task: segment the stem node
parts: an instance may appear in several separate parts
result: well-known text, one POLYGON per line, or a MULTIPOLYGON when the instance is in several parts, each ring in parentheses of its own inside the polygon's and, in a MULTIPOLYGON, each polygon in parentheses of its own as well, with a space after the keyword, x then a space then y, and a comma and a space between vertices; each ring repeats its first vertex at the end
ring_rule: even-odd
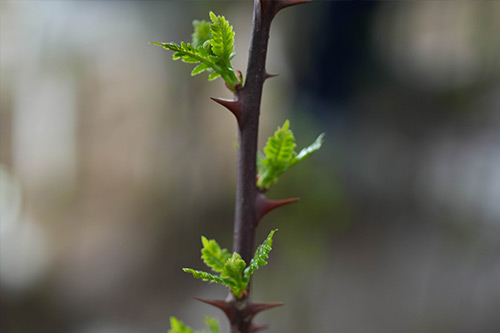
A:
POLYGON ((213 300, 195 297, 194 299, 221 309, 227 317, 232 327, 232 332, 251 333, 267 328, 268 325, 256 325, 251 321, 258 313, 270 309, 283 305, 284 303, 280 302, 266 303, 253 303, 249 297, 241 300, 236 299, 230 295, 226 300, 213 300))

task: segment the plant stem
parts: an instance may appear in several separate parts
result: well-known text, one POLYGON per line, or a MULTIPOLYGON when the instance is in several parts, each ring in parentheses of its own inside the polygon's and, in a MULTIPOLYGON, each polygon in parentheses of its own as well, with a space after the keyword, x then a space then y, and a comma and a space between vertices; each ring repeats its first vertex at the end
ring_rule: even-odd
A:
POLYGON ((256 0, 254 6, 253 24, 246 80, 243 88, 238 92, 237 97, 241 106, 241 112, 238 125, 239 127, 238 173, 237 178, 235 220, 234 231, 233 250, 239 253, 248 264, 253 255, 255 234, 257 223, 256 202, 258 191, 256 184, 256 164, 257 144, 261 99, 264 81, 266 77, 265 66, 270 27, 272 18, 263 11, 261 4, 266 3, 256 0))
MULTIPOLYGON (((248 265, 253 256, 256 230, 261 214, 258 210, 258 197, 261 196, 256 184, 256 160, 260 110, 263 85, 266 79, 272 76, 267 73, 265 68, 271 22, 276 14, 280 9, 308 1, 300 0, 254 0, 253 23, 246 79, 244 86, 235 93, 235 104, 231 107, 238 119, 239 139, 236 194, 235 220, 234 225, 233 251, 239 253, 248 265)), ((257 311, 248 294, 250 289, 250 283, 247 292, 243 299, 237 300, 230 294, 224 306, 224 311, 230 320, 232 333, 251 333, 263 328, 252 324, 252 318, 256 313, 265 309, 265 307, 257 311)))
POLYGON ((244 86, 234 94, 238 110, 237 115, 239 131, 239 143, 238 154, 235 215, 233 246, 233 250, 241 255, 244 260, 248 263, 253 256, 255 233, 258 222, 257 205, 257 197, 259 193, 256 183, 256 160, 260 110, 263 85, 266 79, 275 76, 267 73, 265 68, 271 22, 278 11, 285 7, 311 1, 309 0, 254 0, 254 6, 252 32, 250 45, 246 79, 244 86))

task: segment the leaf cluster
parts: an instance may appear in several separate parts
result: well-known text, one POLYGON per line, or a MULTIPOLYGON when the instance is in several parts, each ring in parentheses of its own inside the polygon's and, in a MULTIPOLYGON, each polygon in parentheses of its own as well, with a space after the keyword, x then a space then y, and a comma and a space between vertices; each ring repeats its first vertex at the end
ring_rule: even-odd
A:
POLYGON ((182 59, 182 62, 199 64, 190 72, 192 76, 199 74, 205 71, 210 73, 208 79, 213 80, 221 76, 230 90, 235 91, 242 85, 242 79, 241 75, 237 76, 230 62, 236 54, 234 51, 234 33, 233 28, 225 18, 224 16, 218 16, 211 12, 209 14, 211 22, 197 20, 193 21, 194 32, 192 35, 192 43, 181 42, 180 45, 172 42, 152 42, 152 44, 161 46, 168 50, 174 51, 173 60, 182 59))
POLYGON ((193 275, 193 277, 207 281, 222 284, 229 288, 236 298, 241 299, 246 291, 251 277, 259 267, 267 265, 267 261, 269 254, 272 249, 273 236, 277 229, 271 231, 264 242, 256 249, 255 253, 248 266, 238 253, 234 252, 231 255, 227 249, 222 249, 215 240, 209 240, 202 236, 202 243, 203 247, 201 251, 202 255, 201 257, 205 264, 212 269, 213 273, 219 273, 219 275, 214 274, 189 268, 183 268, 184 271, 193 275))
POLYGON ((314 142, 307 147, 302 149, 298 154, 295 150, 296 146, 294 134, 289 128, 290 125, 287 119, 282 127, 278 127, 273 136, 269 138, 264 148, 264 154, 259 152, 257 159, 257 187, 264 191, 268 190, 270 186, 277 182, 280 175, 289 168, 299 162, 305 159, 320 149, 322 145, 324 137, 324 133, 320 134, 314 142))
POLYGON ((219 321, 215 318, 209 317, 205 317, 204 320, 209 329, 209 330, 196 331, 192 329, 176 318, 172 316, 170 319, 170 325, 171 327, 168 333, 219 333, 219 321))

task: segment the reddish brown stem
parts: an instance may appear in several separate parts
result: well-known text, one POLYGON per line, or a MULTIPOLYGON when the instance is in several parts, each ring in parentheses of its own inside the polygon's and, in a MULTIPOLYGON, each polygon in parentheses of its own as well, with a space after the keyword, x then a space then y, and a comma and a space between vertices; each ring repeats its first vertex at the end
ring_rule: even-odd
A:
MULTIPOLYGON (((239 253, 248 265, 253 256, 256 230, 259 220, 268 212, 275 208, 299 200, 293 199, 275 201, 266 199, 256 186, 256 163, 260 108, 264 80, 277 75, 268 73, 265 68, 271 22, 279 10, 293 5, 311 1, 309 0, 254 0, 253 23, 246 78, 243 88, 238 88, 235 94, 235 99, 231 101, 215 98, 211 99, 230 110, 237 117, 239 133, 235 214, 233 247, 233 251, 239 253)), ((253 303, 249 296, 250 286, 242 299, 235 299, 231 293, 226 301, 198 299, 223 310, 230 322, 232 333, 252 333, 267 327, 267 325, 256 325, 251 321, 258 312, 281 305, 281 303, 271 303, 265 304, 253 303)))
POLYGON ((270 26, 275 13, 271 1, 261 0, 255 0, 252 32, 246 80, 244 86, 239 93, 239 99, 242 105, 239 126, 238 173, 237 177, 236 198, 233 250, 241 255, 248 264, 253 255, 255 234, 257 223, 256 201, 258 192, 255 179, 256 175, 256 159, 260 109, 263 84, 266 78, 265 66, 267 53, 270 26))
POLYGON ((246 80, 243 88, 237 92, 235 100, 239 103, 239 115, 238 119, 239 131, 238 170, 236 192, 235 223, 234 227, 233 250, 241 255, 248 264, 253 255, 255 233, 259 218, 256 205, 259 192, 256 185, 256 166, 257 144, 261 98, 264 81, 271 76, 267 73, 265 68, 271 22, 278 11, 286 7, 306 2, 308 0, 254 0, 253 22, 246 80))

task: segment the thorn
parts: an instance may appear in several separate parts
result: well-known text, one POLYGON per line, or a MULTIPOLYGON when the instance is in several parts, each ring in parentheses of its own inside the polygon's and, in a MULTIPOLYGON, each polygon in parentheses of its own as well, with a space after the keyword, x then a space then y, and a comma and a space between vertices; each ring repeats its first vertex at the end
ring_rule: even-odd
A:
MULTIPOLYGON (((268 4, 268 6, 270 2, 271 6, 272 16, 274 17, 280 10, 288 7, 305 3, 312 2, 312 0, 265 0, 268 4)), ((264 0, 260 0, 263 2, 265 1, 264 0)))
POLYGON ((278 307, 284 305, 284 303, 282 302, 275 302, 271 303, 254 303, 250 305, 249 311, 252 315, 253 316, 260 312, 273 308, 278 307))
POLYGON ((265 79, 267 80, 267 79, 279 76, 279 74, 269 73, 266 72, 264 76, 265 79))
POLYGON ((193 297, 193 299, 197 300, 210 305, 214 306, 223 310, 223 311, 229 307, 228 303, 224 300, 213 300, 196 297, 193 297))
POLYGON ((276 14, 282 9, 295 5, 311 2, 313 1, 311 0, 260 0, 261 7, 261 11, 264 16, 269 16, 272 20, 276 14))
POLYGON ((213 300, 195 297, 192 298, 207 304, 211 305, 220 309, 224 312, 229 319, 230 320, 230 322, 233 317, 233 313, 231 305, 226 301, 224 300, 213 300))
POLYGON ((275 209, 282 206, 295 202, 299 200, 299 198, 295 198, 280 200, 270 200, 266 198, 264 194, 260 193, 262 194, 258 194, 256 202, 257 214, 257 221, 260 221, 266 214, 275 209))
POLYGON ((278 10, 295 5, 303 4, 305 3, 312 2, 312 0, 280 0, 279 3, 280 8, 278 10))
POLYGON ((269 328, 269 326, 268 324, 264 324, 258 325, 252 324, 251 329, 250 327, 250 332, 252 333, 269 328))
POLYGON ((210 97, 213 101, 225 107, 234 114, 237 119, 238 121, 240 117, 241 109, 240 104, 238 100, 230 100, 213 97, 210 97))

